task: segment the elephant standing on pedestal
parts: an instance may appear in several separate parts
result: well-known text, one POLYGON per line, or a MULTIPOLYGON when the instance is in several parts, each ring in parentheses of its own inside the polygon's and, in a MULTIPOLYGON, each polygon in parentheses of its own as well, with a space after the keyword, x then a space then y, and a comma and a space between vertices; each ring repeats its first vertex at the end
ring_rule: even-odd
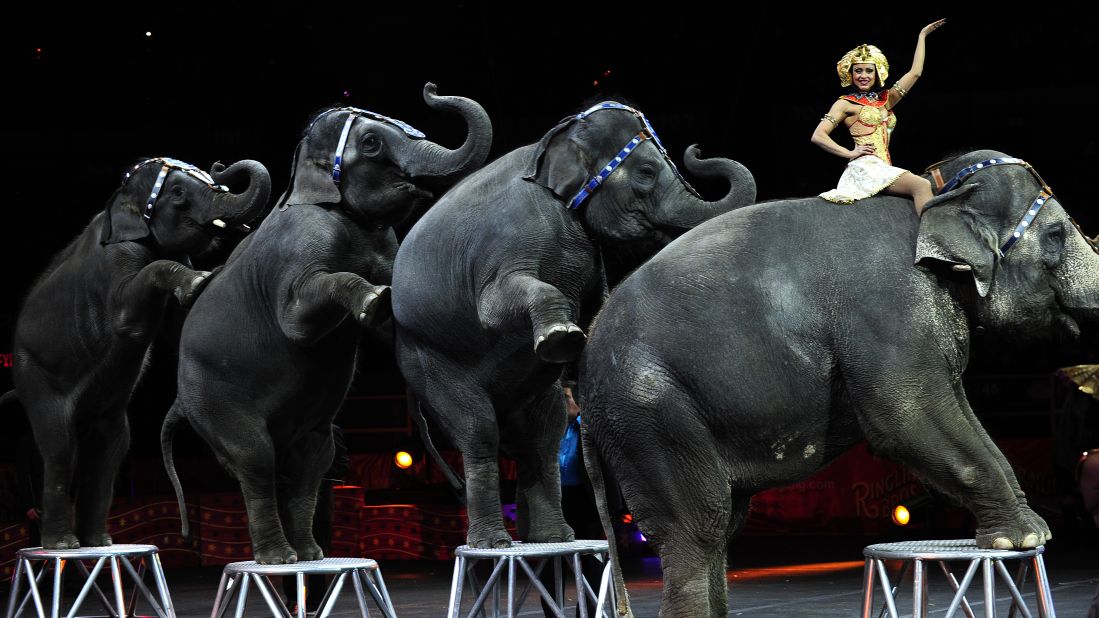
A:
POLYGON ((50 550, 111 545, 106 522, 118 469, 130 443, 126 410, 145 365, 151 343, 159 331, 170 298, 189 304, 207 282, 209 273, 190 269, 190 258, 213 248, 221 229, 246 224, 261 214, 269 197, 271 181, 268 172, 258 161, 241 161, 227 167, 216 163, 209 174, 172 158, 143 159, 127 173, 123 183, 88 227, 54 259, 26 297, 17 321, 14 342, 14 391, 27 411, 43 461, 42 545, 50 550), (247 189, 232 194, 223 184, 234 185, 246 180, 247 189))
MULTIPOLYGON (((725 616, 727 612, 726 547, 746 518, 750 497, 761 490, 803 480, 862 439, 877 453, 906 465, 926 483, 963 503, 977 518, 976 543, 983 548, 1033 548, 1051 538, 1048 526, 1029 506, 1011 468, 973 414, 962 386, 972 332, 977 326, 1016 340, 1076 336, 1099 319, 1099 256, 1029 164, 994 151, 977 151, 949 160, 936 169, 946 184, 917 218, 908 199, 880 196, 841 206, 815 198, 764 203, 719 217, 687 233, 626 279, 607 300, 582 359, 581 384, 586 460, 596 486, 604 469, 611 470, 640 529, 662 560, 664 581, 661 616, 725 616)), ((628 613, 624 593, 620 613, 628 613)))
POLYGON ((498 459, 501 450, 518 461, 518 533, 524 541, 572 541, 573 533, 562 517, 557 452, 567 416, 559 380, 564 364, 577 359, 586 339, 583 329, 601 305, 607 289, 604 259, 620 262, 647 258, 677 235, 710 218, 755 200, 755 182, 746 168, 728 159, 699 160, 696 148, 687 149, 686 167, 695 174, 728 179, 730 192, 718 202, 703 201, 679 174, 643 114, 617 102, 606 102, 562 121, 538 142, 510 152, 453 188, 419 221, 402 244, 394 266, 393 302, 398 362, 409 387, 463 453, 468 514, 467 544, 479 548, 504 547, 512 543, 501 518, 498 459))
POLYGON ((424 99, 430 107, 459 113, 469 126, 465 143, 455 151, 443 148, 406 123, 359 108, 336 108, 321 112, 308 127, 295 152, 291 186, 261 226, 235 252, 192 309, 181 335, 177 398, 161 429, 165 465, 184 513, 182 490, 172 462, 172 439, 177 423, 185 418, 212 448, 221 465, 242 484, 255 561, 276 564, 324 558, 311 532, 318 487, 333 458, 332 422, 351 385, 362 326, 374 326, 390 317, 389 286, 398 241, 392 226, 429 204, 433 196, 419 184, 428 180, 453 181, 483 165, 492 141, 491 122, 482 107, 468 98, 437 95, 434 83, 424 87, 424 99))

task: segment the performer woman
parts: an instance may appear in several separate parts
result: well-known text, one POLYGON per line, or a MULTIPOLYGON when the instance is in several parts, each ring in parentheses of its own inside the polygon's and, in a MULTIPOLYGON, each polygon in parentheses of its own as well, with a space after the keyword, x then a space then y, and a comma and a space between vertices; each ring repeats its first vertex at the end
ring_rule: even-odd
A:
POLYGON ((926 36, 946 23, 943 19, 926 26, 920 31, 911 69, 889 89, 884 89, 889 70, 888 60, 876 46, 863 44, 848 52, 836 65, 842 87, 850 87, 849 92, 838 99, 814 130, 811 141, 826 151, 849 160, 836 189, 821 193, 821 197, 836 203, 848 203, 875 195, 880 192, 912 198, 918 216, 933 193, 928 181, 892 164, 888 148, 892 130, 896 122, 892 109, 909 91, 921 75, 924 65, 926 36), (847 149, 835 142, 829 135, 842 122, 855 140, 855 148, 847 149))

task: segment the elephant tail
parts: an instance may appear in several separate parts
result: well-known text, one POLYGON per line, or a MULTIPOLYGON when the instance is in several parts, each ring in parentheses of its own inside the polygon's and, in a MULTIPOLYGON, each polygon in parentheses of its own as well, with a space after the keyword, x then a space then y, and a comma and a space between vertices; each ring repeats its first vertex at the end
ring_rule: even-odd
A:
POLYGON ((189 517, 185 502, 183 490, 176 471, 173 456, 173 440, 177 425, 185 417, 179 412, 180 402, 176 400, 169 411, 162 425, 161 438, 162 455, 165 468, 171 482, 178 501, 181 524, 181 535, 186 541, 190 541, 189 517))
POLYGON ((0 395, 0 407, 2 407, 10 402, 18 401, 18 396, 14 389, 6 392, 2 395, 0 395))
MULTIPOLYGON (((620 618, 633 618, 617 551, 616 538, 609 507, 607 488, 603 473, 602 458, 582 419, 581 439, 584 459, 589 478, 592 484, 595 499, 601 522, 608 544, 615 598, 617 600, 616 615, 620 618)), ((600 595, 603 588, 601 582, 600 595)))
POLYGON ((434 445, 430 436, 426 418, 424 414, 422 405, 409 389, 407 393, 407 399, 414 410, 409 410, 411 416, 418 426, 423 444, 443 473, 452 489, 462 505, 466 504, 465 483, 443 458, 434 445))

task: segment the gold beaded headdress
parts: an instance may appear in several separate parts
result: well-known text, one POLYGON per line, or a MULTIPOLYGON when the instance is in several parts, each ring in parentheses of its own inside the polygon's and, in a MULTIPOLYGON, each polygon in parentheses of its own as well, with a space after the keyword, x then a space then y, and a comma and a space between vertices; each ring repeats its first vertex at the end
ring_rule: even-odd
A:
POLYGON ((841 86, 846 87, 852 85, 850 72, 852 64, 863 63, 871 63, 875 65, 879 85, 884 88, 889 69, 889 64, 884 54, 875 45, 863 44, 848 52, 837 62, 837 70, 840 80, 841 86))

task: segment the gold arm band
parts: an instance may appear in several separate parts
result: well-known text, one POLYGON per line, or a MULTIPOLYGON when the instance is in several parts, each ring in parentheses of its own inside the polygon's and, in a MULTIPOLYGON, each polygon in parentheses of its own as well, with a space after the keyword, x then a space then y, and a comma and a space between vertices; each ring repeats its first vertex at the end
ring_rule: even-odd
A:
POLYGON ((895 84, 892 88, 901 98, 905 97, 907 94, 907 90, 906 90, 898 84, 895 84))
POLYGON ((838 126, 838 122, 828 114, 826 114, 820 119, 828 121, 832 124, 834 128, 838 126))

